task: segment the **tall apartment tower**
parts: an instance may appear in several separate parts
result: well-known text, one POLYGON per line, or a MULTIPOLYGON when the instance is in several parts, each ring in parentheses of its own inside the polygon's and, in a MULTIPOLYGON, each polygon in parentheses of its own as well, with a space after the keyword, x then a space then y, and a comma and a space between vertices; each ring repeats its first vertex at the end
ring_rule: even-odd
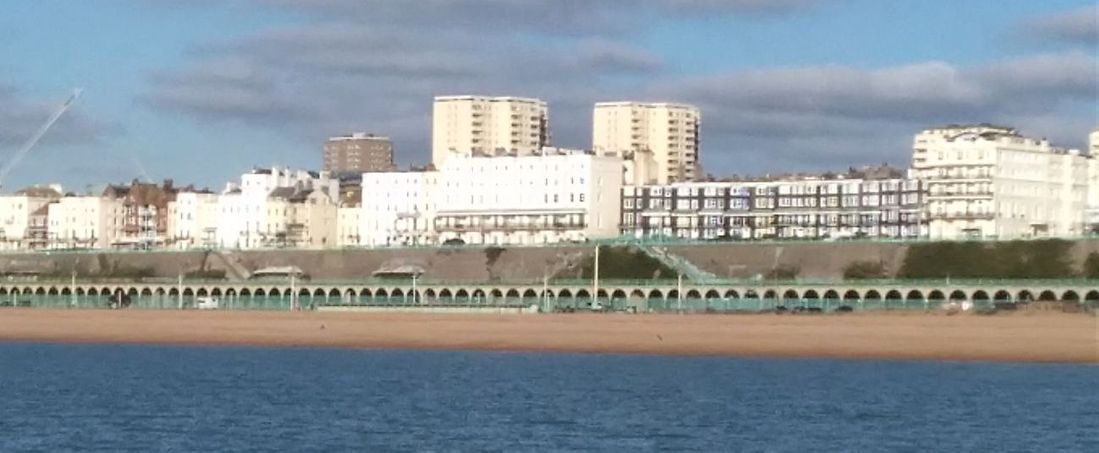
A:
POLYGON ((645 170, 634 172, 633 185, 666 184, 698 180, 701 174, 699 150, 700 111, 697 107, 685 104, 622 102, 604 102, 595 104, 593 116, 593 150, 600 155, 614 154, 634 161, 634 165, 645 170))
POLYGON ((360 132, 348 135, 332 137, 328 139, 324 146, 324 170, 335 173, 356 173, 390 171, 395 168, 392 143, 389 138, 360 132))
POLYGON ((432 162, 439 168, 450 155, 470 156, 475 155, 533 155, 549 144, 548 109, 545 101, 530 98, 470 96, 441 96, 434 99, 433 112, 432 162))

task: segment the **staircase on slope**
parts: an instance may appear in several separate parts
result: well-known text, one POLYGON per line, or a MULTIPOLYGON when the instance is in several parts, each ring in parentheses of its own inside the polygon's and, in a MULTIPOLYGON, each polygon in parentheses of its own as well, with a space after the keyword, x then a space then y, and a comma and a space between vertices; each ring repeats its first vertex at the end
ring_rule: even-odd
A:
POLYGON ((659 246, 639 246, 642 252, 676 271, 692 282, 704 282, 717 280, 717 276, 700 268, 685 258, 669 253, 666 248, 659 246))
POLYGON ((249 279, 251 275, 250 271, 242 265, 232 256, 232 252, 224 251, 214 251, 212 255, 216 256, 226 269, 228 279, 232 281, 240 281, 249 279))

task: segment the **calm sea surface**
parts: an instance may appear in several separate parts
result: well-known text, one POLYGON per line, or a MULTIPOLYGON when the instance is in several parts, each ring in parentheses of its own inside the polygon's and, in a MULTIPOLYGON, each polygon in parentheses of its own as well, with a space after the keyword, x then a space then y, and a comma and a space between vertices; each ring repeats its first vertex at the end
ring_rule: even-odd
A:
POLYGON ((719 451, 1099 451, 1099 366, 729 359, 598 355, 81 345, 0 344, 0 451, 467 451, 628 450, 719 451))

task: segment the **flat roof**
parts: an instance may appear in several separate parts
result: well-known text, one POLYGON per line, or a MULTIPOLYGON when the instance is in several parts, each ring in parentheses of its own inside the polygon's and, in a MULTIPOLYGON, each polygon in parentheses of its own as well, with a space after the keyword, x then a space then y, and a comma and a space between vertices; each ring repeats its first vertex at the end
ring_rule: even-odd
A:
POLYGON ((699 108, 691 104, 668 102, 651 102, 629 101, 612 101, 610 102, 597 102, 595 105, 596 108, 601 107, 635 106, 640 107, 654 108, 655 107, 669 107, 676 108, 697 109, 699 108))
POLYGON ((535 98, 508 96, 496 96, 474 95, 448 95, 446 96, 437 96, 433 99, 437 102, 442 101, 480 100, 491 101, 512 101, 541 104, 545 104, 545 101, 535 98))

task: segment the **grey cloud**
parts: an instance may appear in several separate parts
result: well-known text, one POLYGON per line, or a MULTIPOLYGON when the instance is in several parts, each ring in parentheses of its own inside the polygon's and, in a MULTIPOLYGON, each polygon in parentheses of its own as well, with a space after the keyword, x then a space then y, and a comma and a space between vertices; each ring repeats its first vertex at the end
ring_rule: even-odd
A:
MULTIPOLYGON (((272 30, 235 40, 204 45, 191 51, 193 62, 189 67, 166 71, 150 79, 150 86, 141 99, 150 106, 204 120, 232 119, 265 127, 277 123, 279 132, 313 140, 354 127, 389 135, 422 148, 430 136, 431 97, 439 94, 476 93, 542 97, 554 103, 554 116, 570 123, 588 124, 590 105, 578 109, 573 93, 605 88, 600 82, 606 78, 657 71, 661 64, 657 56, 608 39, 565 40, 559 48, 533 48, 516 43, 511 32, 476 33, 466 30, 448 30, 427 38, 416 28, 356 26, 342 22, 323 22, 318 24, 272 30), (410 122, 420 128, 414 134, 404 125, 393 122, 396 117, 410 122)), ((574 147, 587 143, 588 128, 556 127, 574 147)))
POLYGON ((1071 52, 1067 53, 1038 55, 1013 59, 988 65, 975 70, 973 75, 991 90, 1016 96, 1037 97, 1053 100, 1072 99, 1095 102, 1099 97, 1097 90, 1099 83, 1099 71, 1096 59, 1082 52, 1071 52))
POLYGON ((264 123, 287 121, 297 119, 305 115, 304 106, 291 104, 283 101, 287 89, 256 68, 252 63, 237 59, 217 59, 208 62, 201 67, 177 73, 162 73, 151 78, 152 90, 141 97, 141 101, 150 105, 188 113, 212 119, 234 119, 264 123))
MULTIPOLYGON (((941 123, 994 121, 1011 124, 1036 135, 1043 135, 1068 146, 1079 142, 1088 129, 1079 125, 1095 119, 1085 111, 1096 109, 1096 60, 1082 53, 1067 53, 1025 57, 976 66, 957 66, 936 61, 874 70, 837 66, 817 66, 746 71, 706 77, 667 80, 654 87, 651 96, 693 102, 703 108, 703 133, 708 144, 706 162, 724 167, 744 162, 735 156, 750 148, 767 143, 766 156, 773 163, 801 167, 825 166, 847 156, 904 163, 911 134, 923 128, 941 123), (1049 127, 1058 120, 1073 127, 1049 127), (885 150, 875 146, 892 143, 894 147, 885 150), (714 143, 722 143, 725 149, 714 150, 714 143)), ((761 168, 777 168, 756 161, 761 168)))
POLYGON ((352 16, 373 18, 380 23, 431 24, 439 28, 491 27, 497 29, 536 31, 556 34, 601 35, 621 33, 642 17, 658 14, 684 16, 750 14, 775 14, 795 11, 821 2, 822 0, 546 0, 419 0, 415 2, 403 2, 387 0, 259 0, 269 4, 330 16, 352 16))
POLYGON ((157 108, 205 121, 235 120, 278 133, 307 145, 301 152, 313 154, 324 136, 361 129, 394 137, 402 162, 421 162, 427 158, 432 95, 467 93, 540 97, 550 103, 554 143, 565 146, 589 146, 592 102, 624 99, 692 102, 703 108, 703 163, 714 173, 820 168, 882 162, 907 163, 912 133, 931 125, 954 122, 1003 121, 1067 144, 1087 131, 1074 129, 1081 121, 1063 121, 1067 126, 1053 128, 1057 118, 1094 118, 1095 100, 1095 58, 1084 53, 1048 54, 968 66, 932 61, 874 69, 840 66, 783 67, 691 77, 671 75, 660 57, 630 45, 609 23, 632 25, 649 14, 770 14, 812 6, 814 1, 769 1, 665 0, 645 2, 609 20, 601 15, 617 4, 611 0, 546 2, 511 0, 426 0, 412 10, 409 2, 330 0, 300 2, 263 0, 320 15, 311 25, 276 29, 195 48, 189 65, 154 76, 142 100, 157 108), (519 19, 505 25, 502 16, 519 19))
MULTIPOLYGON (((22 144, 37 130, 64 101, 64 94, 53 100, 31 99, 21 93, 13 86, 0 84, 0 148, 13 148, 22 144)), ((60 119, 43 139, 44 144, 82 144, 97 143, 121 132, 121 128, 115 124, 89 118, 78 104, 60 119)))
POLYGON ((1038 17, 1024 23, 1023 27, 1025 31, 1041 38, 1089 46, 1093 49, 1099 48, 1099 5, 1091 5, 1055 14, 1038 17))
POLYGON ((582 68, 587 68, 614 73, 640 73, 655 72, 663 67, 663 61, 657 56, 649 52, 619 43, 602 40, 595 40, 580 44, 577 64, 582 68))

